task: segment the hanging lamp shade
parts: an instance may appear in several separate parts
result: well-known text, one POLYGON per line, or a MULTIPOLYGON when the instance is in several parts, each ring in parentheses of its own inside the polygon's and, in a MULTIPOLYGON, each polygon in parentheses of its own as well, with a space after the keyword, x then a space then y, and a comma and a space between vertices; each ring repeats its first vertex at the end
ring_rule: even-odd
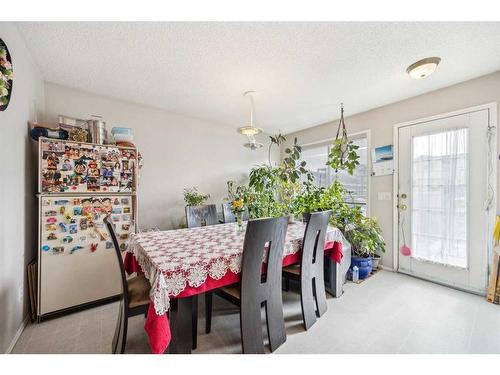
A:
POLYGON ((263 144, 258 142, 255 138, 256 135, 262 132, 261 128, 255 126, 254 121, 254 116, 255 110, 253 98, 254 91, 248 91, 244 93, 244 96, 248 96, 250 101, 250 121, 249 125, 243 126, 238 129, 239 133, 244 135, 248 137, 248 142, 244 143, 244 147, 250 148, 252 150, 258 149, 264 146, 263 144))

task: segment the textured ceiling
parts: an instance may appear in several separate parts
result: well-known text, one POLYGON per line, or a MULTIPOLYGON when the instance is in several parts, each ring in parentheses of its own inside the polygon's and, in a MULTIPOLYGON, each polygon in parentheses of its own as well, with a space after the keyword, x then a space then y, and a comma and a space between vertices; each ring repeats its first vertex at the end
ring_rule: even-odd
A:
POLYGON ((129 23, 61 23, 43 22, 17 24, 46 80, 95 93, 140 103, 237 127, 248 122, 248 102, 242 95, 245 90, 256 90, 255 100, 257 124, 269 132, 280 130, 286 133, 326 122, 338 118, 339 102, 344 101, 347 116, 492 72, 500 69, 500 23, 129 23), (441 56, 442 62, 435 74, 423 80, 411 80, 405 72, 407 65, 427 56, 441 56))

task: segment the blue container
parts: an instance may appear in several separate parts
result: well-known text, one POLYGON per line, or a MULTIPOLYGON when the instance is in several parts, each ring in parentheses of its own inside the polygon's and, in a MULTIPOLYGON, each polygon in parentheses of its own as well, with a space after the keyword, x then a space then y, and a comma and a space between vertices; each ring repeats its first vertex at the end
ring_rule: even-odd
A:
POLYGON ((357 266, 359 270, 359 279, 361 280, 367 278, 370 274, 372 270, 372 258, 370 257, 367 258, 363 257, 354 257, 354 255, 351 259, 351 270, 349 271, 352 271, 352 267, 357 266))

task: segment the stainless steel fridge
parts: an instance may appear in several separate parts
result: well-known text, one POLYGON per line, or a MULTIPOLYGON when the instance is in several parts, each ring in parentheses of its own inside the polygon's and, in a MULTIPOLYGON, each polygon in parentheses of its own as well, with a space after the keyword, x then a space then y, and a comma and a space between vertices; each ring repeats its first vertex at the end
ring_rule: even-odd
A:
POLYGON ((38 191, 39 213, 38 284, 37 291, 38 295, 37 314, 39 320, 48 315, 89 305, 112 298, 120 293, 120 280, 118 264, 111 239, 102 221, 105 216, 110 214, 115 226, 121 250, 126 251, 131 233, 136 232, 137 198, 138 154, 135 148, 55 140, 39 138, 39 156, 38 191))

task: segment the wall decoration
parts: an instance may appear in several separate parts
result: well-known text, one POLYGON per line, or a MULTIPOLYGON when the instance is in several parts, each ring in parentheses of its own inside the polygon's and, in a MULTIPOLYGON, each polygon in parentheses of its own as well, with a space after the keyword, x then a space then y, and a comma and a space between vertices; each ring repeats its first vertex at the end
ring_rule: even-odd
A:
POLYGON ((10 101, 11 94, 13 85, 13 70, 11 56, 7 47, 4 41, 0 37, 0 111, 4 111, 7 107, 10 101))
POLYGON ((372 176, 378 176, 389 175, 393 174, 394 170, 393 159, 393 149, 392 145, 387 145, 372 149, 372 176))

